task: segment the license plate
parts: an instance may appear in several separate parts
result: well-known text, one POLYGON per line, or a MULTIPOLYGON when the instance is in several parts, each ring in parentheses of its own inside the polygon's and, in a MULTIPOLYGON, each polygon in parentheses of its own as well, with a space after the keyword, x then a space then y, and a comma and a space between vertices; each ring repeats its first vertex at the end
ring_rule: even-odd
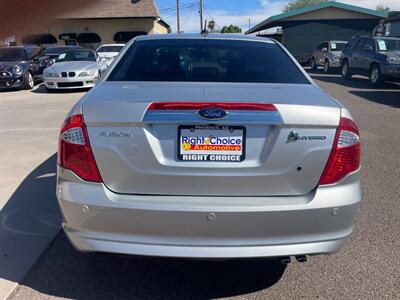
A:
POLYGON ((242 162, 245 158, 245 146, 246 130, 244 126, 207 125, 183 125, 178 127, 178 160, 183 161, 199 161, 222 162, 242 162))

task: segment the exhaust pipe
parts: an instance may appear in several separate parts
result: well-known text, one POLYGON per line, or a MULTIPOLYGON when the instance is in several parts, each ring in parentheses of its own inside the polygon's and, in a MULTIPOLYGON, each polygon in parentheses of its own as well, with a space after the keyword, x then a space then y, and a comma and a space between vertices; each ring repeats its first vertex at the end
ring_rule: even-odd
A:
POLYGON ((290 257, 286 257, 286 258, 281 259, 281 264, 286 265, 290 263, 291 262, 291 258, 290 257))
POLYGON ((297 262, 301 263, 306 262, 307 262, 308 259, 307 258, 305 255, 300 255, 302 256, 297 256, 295 257, 297 262))

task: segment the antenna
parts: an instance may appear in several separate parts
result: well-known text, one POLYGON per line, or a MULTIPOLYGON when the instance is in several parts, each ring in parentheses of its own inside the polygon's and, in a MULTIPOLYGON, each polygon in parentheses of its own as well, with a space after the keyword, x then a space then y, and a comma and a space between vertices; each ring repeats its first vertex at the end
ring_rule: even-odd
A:
POLYGON ((204 25, 204 29, 202 29, 201 34, 206 35, 210 34, 209 33, 207 29, 207 20, 205 20, 204 25))

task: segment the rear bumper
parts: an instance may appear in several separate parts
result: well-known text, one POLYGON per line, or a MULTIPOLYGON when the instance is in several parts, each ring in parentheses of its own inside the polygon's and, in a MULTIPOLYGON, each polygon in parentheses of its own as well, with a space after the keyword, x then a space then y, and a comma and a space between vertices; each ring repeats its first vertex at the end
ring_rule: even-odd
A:
POLYGON ((63 227, 72 244, 80 251, 95 251, 141 255, 179 257, 214 258, 267 257, 332 253, 338 251, 352 231, 352 225, 361 197, 358 172, 347 177, 339 185, 333 186, 321 187, 308 195, 299 197, 182 197, 121 195, 113 193, 101 184, 87 183, 79 180, 72 172, 59 168, 57 194, 64 217, 63 227))

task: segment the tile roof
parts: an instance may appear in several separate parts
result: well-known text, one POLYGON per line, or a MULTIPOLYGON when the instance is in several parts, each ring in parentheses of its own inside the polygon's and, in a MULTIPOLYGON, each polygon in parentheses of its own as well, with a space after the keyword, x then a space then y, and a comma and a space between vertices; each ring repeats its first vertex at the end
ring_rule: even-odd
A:
POLYGON ((56 18, 63 19, 81 19, 104 18, 139 18, 148 17, 157 18, 160 16, 154 0, 95 0, 90 4, 83 7, 79 7, 75 10, 69 12, 65 14, 61 14, 56 18))

